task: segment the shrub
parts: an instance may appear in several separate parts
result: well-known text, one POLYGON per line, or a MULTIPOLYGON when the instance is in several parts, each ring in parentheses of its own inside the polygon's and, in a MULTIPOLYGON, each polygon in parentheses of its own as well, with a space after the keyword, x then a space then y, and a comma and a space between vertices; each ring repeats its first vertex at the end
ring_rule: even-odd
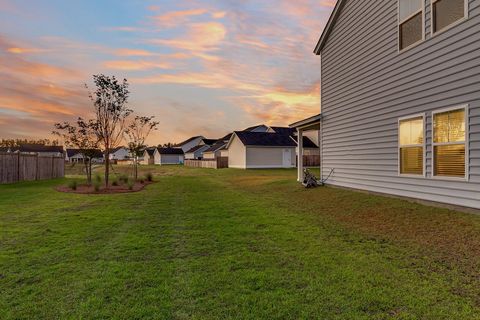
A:
POLYGON ((100 175, 98 174, 95 175, 95 180, 97 183, 101 183, 102 179, 100 175))
POLYGON ((119 184, 118 180, 115 178, 112 182, 112 186, 118 186, 119 184))
POLYGON ((150 182, 154 181, 153 180, 153 174, 150 172, 146 174, 146 180, 150 182))
POLYGON ((145 183, 145 179, 143 178, 142 178, 139 180, 141 184, 144 184, 145 183))
POLYGON ((71 181, 68 185, 69 188, 73 190, 77 190, 77 181, 71 181))
POLYGON ((133 190, 133 186, 134 186, 133 182, 129 181, 131 182, 128 182, 128 188, 129 190, 133 190))
POLYGON ((127 175, 123 174, 119 176, 119 180, 124 183, 128 183, 129 179, 129 177, 127 175))
POLYGON ((100 190, 100 184, 98 181, 94 183, 94 188, 95 192, 99 192, 100 190))

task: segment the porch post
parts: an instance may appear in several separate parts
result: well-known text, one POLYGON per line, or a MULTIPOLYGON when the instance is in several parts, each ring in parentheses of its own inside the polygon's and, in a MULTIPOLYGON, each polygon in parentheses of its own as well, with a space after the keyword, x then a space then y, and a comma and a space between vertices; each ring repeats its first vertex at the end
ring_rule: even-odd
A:
POLYGON ((298 182, 303 182, 304 175, 303 172, 303 152, 304 154, 303 145, 303 130, 299 128, 297 128, 298 144, 297 148, 298 148, 297 162, 298 174, 298 182))

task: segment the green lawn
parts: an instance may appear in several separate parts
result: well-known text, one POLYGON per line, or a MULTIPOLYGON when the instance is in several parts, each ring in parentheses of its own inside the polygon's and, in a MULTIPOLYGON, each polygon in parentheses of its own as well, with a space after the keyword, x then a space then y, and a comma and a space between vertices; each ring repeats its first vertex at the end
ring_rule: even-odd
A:
MULTIPOLYGON (((252 171, 192 169, 179 167, 143 168, 155 173, 156 183, 139 193, 101 196, 64 194, 54 191, 54 186, 67 183, 68 179, 0 186, 0 319, 246 319, 480 319, 480 217, 416 204, 405 201, 332 188, 304 189, 295 183, 295 170, 252 171)), ((128 168, 115 168, 119 172, 128 168)))

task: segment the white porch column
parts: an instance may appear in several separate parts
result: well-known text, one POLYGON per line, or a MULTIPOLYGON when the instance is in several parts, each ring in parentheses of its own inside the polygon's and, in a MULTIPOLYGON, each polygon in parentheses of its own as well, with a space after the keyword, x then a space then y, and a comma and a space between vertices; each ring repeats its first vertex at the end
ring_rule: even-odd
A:
POLYGON ((304 152, 303 147, 303 130, 297 128, 298 144, 297 160, 298 176, 298 182, 303 182, 304 177, 303 168, 303 156, 304 152))

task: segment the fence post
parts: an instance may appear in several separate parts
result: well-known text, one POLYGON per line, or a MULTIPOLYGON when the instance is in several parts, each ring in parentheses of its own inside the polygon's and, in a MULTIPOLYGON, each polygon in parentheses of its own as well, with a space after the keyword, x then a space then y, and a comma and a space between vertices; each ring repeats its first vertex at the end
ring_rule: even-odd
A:
POLYGON ((50 179, 53 179, 54 177, 54 157, 52 154, 51 169, 50 179))
POLYGON ((21 154, 22 153, 18 152, 17 159, 17 182, 21 181, 20 180, 20 160, 21 154))

